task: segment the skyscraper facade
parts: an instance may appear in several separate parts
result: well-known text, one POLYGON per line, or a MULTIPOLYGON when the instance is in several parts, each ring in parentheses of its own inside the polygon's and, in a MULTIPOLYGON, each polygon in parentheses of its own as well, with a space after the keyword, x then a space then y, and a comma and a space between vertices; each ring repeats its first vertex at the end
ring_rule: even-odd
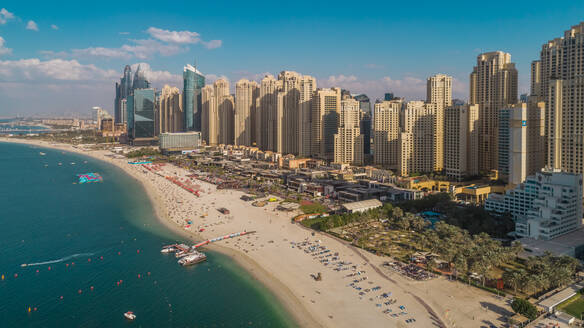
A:
POLYGON ((132 91, 132 80, 131 67, 128 65, 126 65, 122 76, 119 83, 116 83, 116 96, 114 106, 114 117, 115 123, 127 123, 127 113, 125 109, 125 104, 126 100, 130 95, 132 91))
POLYGON ((348 98, 341 101, 341 107, 339 115, 339 122, 337 132, 334 136, 334 162, 339 163, 355 165, 363 165, 364 160, 363 147, 363 137, 360 133, 360 114, 361 112, 358 100, 348 98))
POLYGON ((252 146, 252 138, 253 130, 255 127, 252 123, 252 115, 254 116, 256 101, 258 94, 258 87, 256 82, 245 79, 241 79, 236 84, 235 106, 234 115, 234 140, 236 145, 252 146))
POLYGON ((133 92, 133 96, 131 96, 133 105, 133 124, 132 137, 133 139, 146 138, 153 138, 155 135, 155 90, 151 87, 146 89, 135 89, 133 92))
POLYGON ((478 105, 454 105, 446 108, 444 118, 444 174, 449 180, 460 181, 467 176, 473 176, 478 174, 478 163, 477 158, 478 152, 477 148, 478 140, 478 105))
POLYGON ((361 113, 360 114, 360 132, 363 136, 363 150, 365 155, 371 155, 371 138, 372 116, 372 112, 370 99, 366 94, 355 95, 354 99, 358 101, 361 113))
POLYGON ((147 80, 145 71, 142 69, 140 65, 138 65, 132 83, 132 88, 133 90, 140 89, 146 89, 150 88, 150 82, 147 80))
POLYGON ((311 131, 312 122, 311 103, 312 97, 317 86, 315 77, 304 75, 299 80, 298 88, 299 90, 298 119, 298 155, 301 157, 307 157, 311 155, 312 132, 311 131))
POLYGON ((584 173, 584 96, 584 54, 584 23, 581 23, 564 32, 564 36, 547 42, 543 46, 540 54, 539 67, 540 78, 539 85, 535 83, 536 93, 546 104, 546 117, 545 121, 547 137, 547 165, 553 168, 560 169, 565 172, 584 173))
POLYGON ((262 126, 258 134, 258 138, 257 142, 260 149, 273 151, 277 148, 279 132, 278 128, 280 121, 280 119, 277 114, 278 94, 278 81, 271 75, 267 75, 260 81, 260 88, 259 103, 262 126))
POLYGON ((477 58, 477 64, 474 68, 470 76, 470 104, 475 104, 479 105, 479 120, 480 124, 479 137, 479 170, 485 173, 498 167, 498 131, 499 110, 516 103, 518 91, 517 72, 514 63, 511 63, 511 55, 500 51, 486 53, 480 54, 477 58))
POLYGON ((339 116, 341 96, 341 90, 338 88, 324 88, 315 90, 312 100, 312 155, 327 160, 334 160, 334 136, 337 132, 339 116))
POLYGON ((206 143, 208 145, 217 145, 219 142, 219 118, 216 98, 215 95, 215 89, 213 85, 208 85, 202 88, 202 110, 201 121, 202 119, 201 130, 202 138, 206 143))
POLYGON ((183 121, 184 117, 182 106, 182 94, 178 88, 165 85, 162 89, 158 102, 156 126, 156 134, 179 132, 183 131, 184 127, 183 121))
POLYGON ((430 103, 434 103, 440 108, 444 109, 452 104, 452 77, 447 75, 441 74, 437 74, 432 76, 427 79, 427 95, 426 102, 430 103))
POLYGON ((201 91, 205 84, 205 76, 193 66, 187 64, 183 70, 183 83, 184 81, 183 94, 184 122, 186 131, 201 131, 201 120, 202 104, 201 91))
POLYGON ((399 150, 398 141, 400 133, 400 114, 403 104, 403 100, 394 100, 390 101, 383 101, 374 105, 373 133, 374 147, 374 164, 384 167, 393 169, 397 168, 398 162, 399 150))
POLYGON ((436 171, 437 164, 437 160, 435 144, 436 142, 436 114, 437 110, 435 104, 430 104, 419 101, 412 101, 407 103, 401 113, 402 131, 400 135, 399 142, 400 155, 398 159, 398 171, 400 175, 405 176, 414 173, 423 173, 436 171))

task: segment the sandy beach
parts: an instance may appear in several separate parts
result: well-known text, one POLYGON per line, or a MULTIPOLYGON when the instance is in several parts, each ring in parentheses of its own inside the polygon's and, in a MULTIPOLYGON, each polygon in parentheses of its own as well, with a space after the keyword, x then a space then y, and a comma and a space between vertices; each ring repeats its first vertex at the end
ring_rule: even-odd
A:
POLYGON ((264 207, 255 207, 239 198, 244 194, 234 190, 217 190, 214 185, 198 180, 191 180, 203 190, 199 198, 168 180, 167 176, 186 181, 190 172, 169 164, 151 171, 139 165, 127 164, 128 160, 109 157, 110 151, 83 151, 68 145, 18 139, 0 138, 0 141, 17 142, 80 153, 115 165, 142 183, 154 206, 157 216, 165 225, 186 237, 198 241, 240 231, 257 231, 253 234, 216 243, 208 248, 227 254, 235 260, 274 293, 302 327, 480 327, 501 326, 505 315, 511 312, 506 300, 483 291, 441 278, 424 281, 411 280, 382 266, 389 258, 376 256, 327 235, 309 230, 297 224, 292 224, 290 220, 296 213, 276 211, 277 203, 269 203, 264 207), (229 209, 230 214, 222 214, 217 209, 223 207, 229 209), (321 282, 313 279, 319 272, 322 277, 321 282), (187 219, 193 222, 187 229, 187 219))

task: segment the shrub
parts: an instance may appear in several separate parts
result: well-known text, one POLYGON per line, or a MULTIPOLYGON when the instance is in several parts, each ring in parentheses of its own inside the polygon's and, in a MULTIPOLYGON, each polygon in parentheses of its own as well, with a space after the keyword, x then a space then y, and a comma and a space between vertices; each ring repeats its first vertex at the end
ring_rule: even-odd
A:
POLYGON ((524 299, 515 297, 512 302, 511 306, 514 312, 523 315, 531 320, 534 320, 537 316, 537 310, 535 306, 528 301, 524 299))

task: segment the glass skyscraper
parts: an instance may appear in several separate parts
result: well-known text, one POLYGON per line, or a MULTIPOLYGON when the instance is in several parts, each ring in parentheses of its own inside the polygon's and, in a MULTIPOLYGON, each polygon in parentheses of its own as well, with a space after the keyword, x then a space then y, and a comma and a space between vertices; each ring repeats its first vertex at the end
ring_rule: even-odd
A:
POLYGON ((145 89, 135 89, 132 97, 132 100, 134 111, 132 119, 133 123, 132 136, 134 139, 141 138, 153 138, 155 135, 155 99, 156 101, 155 89, 151 88, 145 89))
POLYGON ((132 82, 131 67, 128 65, 126 65, 122 76, 119 83, 116 83, 116 96, 114 106, 114 118, 116 123, 127 123, 127 116, 124 110, 122 102, 130 96, 132 89, 132 82))
POLYGON ((364 142, 363 146, 364 154, 371 154, 371 134, 372 116, 371 105, 370 100, 368 96, 364 94, 360 94, 353 97, 358 101, 361 113, 360 118, 360 133, 364 136, 363 140, 364 142))
POLYGON ((196 69, 197 68, 188 64, 184 67, 183 76, 184 81, 183 96, 183 104, 185 131, 201 131, 201 113, 202 109, 201 90, 205 85, 205 78, 203 74, 196 69))
POLYGON ((137 69, 134 76, 132 87, 132 89, 146 89, 150 88, 150 84, 148 80, 146 79, 144 70, 141 69, 140 65, 138 65, 137 69))

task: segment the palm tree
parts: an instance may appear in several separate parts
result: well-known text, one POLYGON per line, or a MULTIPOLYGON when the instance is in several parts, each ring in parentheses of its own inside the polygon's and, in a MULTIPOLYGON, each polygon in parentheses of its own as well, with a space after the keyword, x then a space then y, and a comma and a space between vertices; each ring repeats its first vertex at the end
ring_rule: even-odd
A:
POLYGON ((524 273, 520 271, 507 271, 503 274, 503 278, 504 282, 512 287, 514 291, 514 293, 517 293, 517 290, 521 283, 524 278, 524 273))
POLYGON ((458 280, 458 278, 459 272, 465 272, 465 274, 468 270, 468 264, 467 260, 464 255, 460 252, 458 253, 457 253, 453 260, 453 261, 455 268, 456 279, 458 280))

